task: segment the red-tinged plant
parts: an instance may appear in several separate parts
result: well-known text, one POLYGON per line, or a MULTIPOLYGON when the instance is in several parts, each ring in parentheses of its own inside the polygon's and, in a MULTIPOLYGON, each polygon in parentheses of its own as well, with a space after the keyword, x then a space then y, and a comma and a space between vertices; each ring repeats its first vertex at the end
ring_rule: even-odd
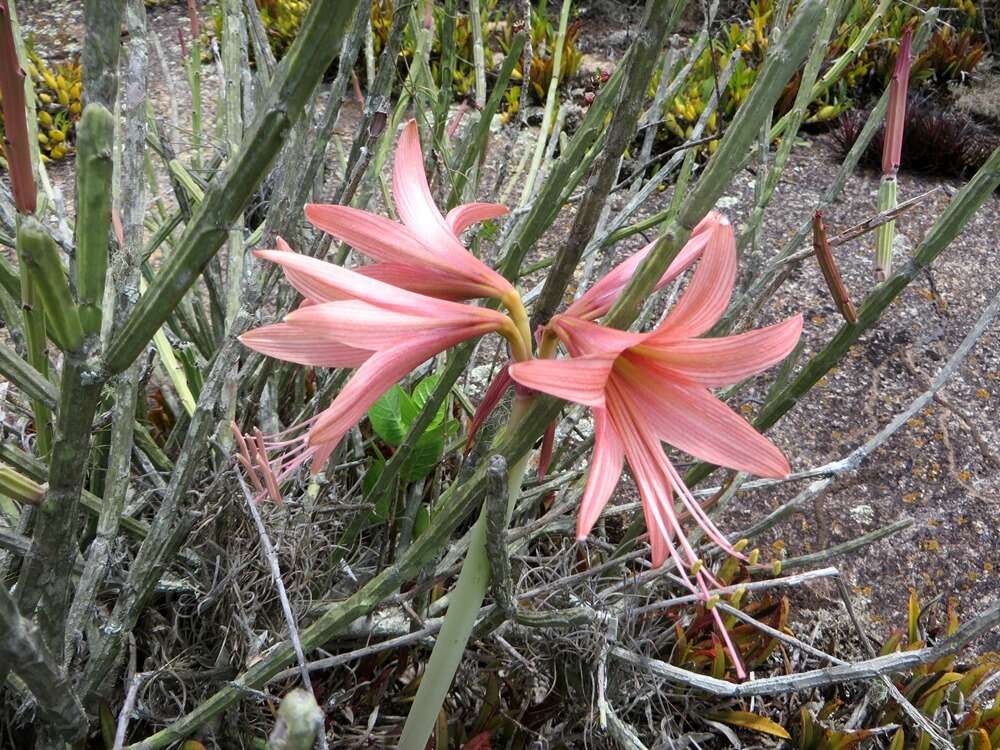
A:
POLYGON ((4 133, 3 152, 9 167, 12 191, 17 210, 24 214, 33 214, 36 208, 36 192, 32 168, 27 121, 26 99, 24 86, 25 74, 19 63, 14 40, 7 0, 0 0, 0 105, 2 105, 4 133))
MULTIPOLYGON (((891 79, 888 108, 885 123, 882 163, 882 176, 878 197, 878 208, 881 213, 891 210, 897 206, 897 187, 896 176, 898 171, 903 141, 909 80, 912 61, 912 29, 908 27, 904 32, 898 49, 894 71, 891 79)), ((895 221, 890 221, 878 227, 876 251, 876 277, 880 281, 887 279, 890 271, 895 233, 895 221)))

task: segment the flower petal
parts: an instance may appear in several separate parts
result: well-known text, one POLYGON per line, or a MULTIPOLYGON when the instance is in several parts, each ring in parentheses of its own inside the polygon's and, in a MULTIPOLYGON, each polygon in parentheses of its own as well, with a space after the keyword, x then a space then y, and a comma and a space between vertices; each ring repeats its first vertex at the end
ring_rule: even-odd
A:
POLYGON ((429 249, 404 225, 376 214, 351 207, 331 204, 306 204, 304 211, 307 219, 315 227, 346 243, 372 259, 378 261, 413 263, 437 268, 446 272, 450 270, 445 258, 429 249))
POLYGON ((357 370, 328 408, 320 414, 309 433, 308 442, 311 447, 325 446, 331 450, 340 442, 349 429, 362 419, 371 405, 390 387, 430 357, 470 337, 468 330, 438 332, 409 338, 407 342, 375 354, 357 370))
MULTIPOLYGON (((602 317, 608 312, 634 274, 636 270, 656 244, 655 239, 615 267, 569 306, 564 314, 592 320, 602 317)), ((679 276, 698 259, 706 247, 709 236, 709 229, 723 218, 720 213, 710 212, 694 229, 690 238, 658 281, 655 289, 658 290, 679 276)))
POLYGON ((587 537, 607 503, 622 474, 624 455, 622 443, 605 408, 593 408, 594 426, 594 444, 587 482, 577 519, 577 539, 582 541, 587 537))
POLYGON ((356 348, 325 338, 305 335, 301 329, 285 322, 261 327, 248 331, 238 338, 243 344, 256 351, 282 360, 299 364, 331 368, 358 367, 372 355, 372 351, 356 348))
POLYGON ((660 365, 684 377, 709 387, 733 384, 759 373, 782 361, 797 344, 802 330, 802 316, 797 315, 779 324, 732 336, 716 338, 688 338, 656 345, 652 342, 636 347, 632 352, 652 358, 660 365))
POLYGON ((420 294, 446 300, 459 301, 488 296, 493 292, 490 287, 435 269, 422 267, 417 265, 401 263, 380 262, 354 269, 359 274, 376 279, 388 284, 420 294))
POLYGON ((495 376, 487 388, 475 412, 469 428, 466 446, 466 452, 471 450, 475 435, 498 404, 508 389, 513 386, 514 382, 509 373, 509 361, 502 368, 495 376))
MULTIPOLYGON (((667 460, 658 444, 654 450, 650 450, 650 443, 643 435, 650 430, 615 383, 611 385, 608 398, 609 410, 621 440, 624 452, 640 495, 651 546, 651 556, 654 567, 660 567, 669 556, 673 558, 681 575, 686 579, 685 564, 673 542, 674 537, 686 544, 673 504, 671 487, 663 466, 667 460)), ((688 565, 695 560, 689 555, 688 565)))
POLYGON ((436 246, 443 238, 446 243, 457 241, 433 199, 426 176, 416 120, 411 119, 406 123, 397 143, 393 165, 392 188, 394 203, 402 221, 416 236, 431 240, 431 246, 436 246))
POLYGON ((509 371, 512 378, 520 384, 541 392, 563 399, 590 406, 604 406, 604 388, 614 362, 614 356, 600 354, 561 359, 542 359, 516 363, 510 366, 509 371))
POLYGON ((460 236, 463 231, 472 225, 486 220, 493 219, 508 213, 507 207, 500 204, 486 203, 470 203, 457 206, 449 211, 445 219, 447 225, 455 236, 460 236))
POLYGON ((258 250, 255 255, 281 265, 290 283, 304 296, 311 299, 326 301, 336 301, 348 299, 358 299, 386 309, 431 317, 455 314, 456 309, 471 313, 484 321, 500 321, 506 319, 500 312, 491 309, 459 304, 414 293, 321 260, 291 251, 273 250, 258 250))
POLYGON ((726 218, 722 217, 708 229, 707 243, 697 267, 683 294, 668 316, 654 334, 656 338, 668 340, 701 335, 715 324, 728 306, 736 276, 737 265, 735 239, 732 227, 726 218))
POLYGON ((311 305, 289 313, 285 318, 286 322, 296 327, 305 334, 317 337, 328 337, 354 347, 365 347, 374 351, 379 351, 404 343, 415 335, 441 329, 454 329, 477 326, 482 326, 482 333, 497 329, 502 322, 499 318, 492 323, 484 323, 482 316, 476 313, 482 309, 471 306, 455 304, 449 314, 426 316, 390 310, 358 300, 350 300, 311 305))
POLYGON ((779 449, 704 387, 692 382, 683 382, 671 373, 646 362, 641 375, 629 374, 632 385, 629 390, 648 422, 661 440, 701 460, 764 477, 783 478, 790 473, 789 463, 779 449))
POLYGON ((418 130, 415 120, 411 119, 404 128, 397 145, 393 167, 393 198, 401 220, 414 236, 443 260, 447 260, 455 272, 467 278, 484 282, 494 291, 494 296, 502 296, 513 290, 508 281, 476 258, 462 245, 434 202, 425 174, 418 130))
POLYGON ((557 316, 550 322, 550 328, 566 346, 572 356, 601 353, 618 355, 627 349, 645 342, 650 334, 633 333, 603 326, 581 319, 562 314, 557 316))

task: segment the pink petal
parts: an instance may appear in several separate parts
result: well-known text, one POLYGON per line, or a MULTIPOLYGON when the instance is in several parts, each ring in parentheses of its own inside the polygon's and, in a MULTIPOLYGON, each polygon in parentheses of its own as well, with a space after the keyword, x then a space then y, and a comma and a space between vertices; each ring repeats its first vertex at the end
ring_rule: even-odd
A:
POLYGON ((629 393, 639 406, 645 418, 661 440, 701 460, 764 477, 783 478, 791 472, 788 461, 777 447, 701 385, 683 381, 668 371, 646 361, 638 372, 628 375, 631 382, 629 393))
POLYGON ((500 204, 486 203, 469 203, 460 205, 450 210, 445 219, 447 225, 455 236, 460 236, 462 232, 473 224, 499 217, 508 213, 507 207, 500 204))
POLYGON ((430 357, 466 339, 470 335, 467 330, 438 332, 410 337, 407 342, 375 354, 357 370, 330 406, 320 414, 309 434, 308 442, 311 447, 326 446, 332 450, 349 430, 364 417, 369 407, 390 387, 430 357))
POLYGON ((485 323, 481 314, 485 309, 466 305, 452 304, 453 309, 436 316, 424 316, 390 310, 358 300, 351 300, 312 305, 292 312, 285 317, 286 322, 294 326, 307 336, 332 338, 350 346, 365 347, 374 351, 379 351, 404 343, 415 335, 422 334, 432 330, 480 327, 482 333, 496 329, 504 321, 496 319, 492 323, 485 323))
POLYGON ((802 316, 798 315, 778 324, 733 336, 707 339, 689 338, 655 345, 651 343, 633 349, 634 354, 648 357, 660 365, 685 378, 709 387, 733 384, 759 373, 782 361, 797 344, 802 330, 802 316))
POLYGON ((618 355, 631 347, 641 344, 647 340, 649 334, 633 333, 607 327, 586 320, 570 317, 564 313, 553 318, 550 326, 574 357, 584 354, 594 354, 598 353, 618 355))
POLYGON ((469 430, 466 445, 467 452, 471 449, 475 435, 499 403, 508 389, 513 386, 513 380, 509 375, 509 361, 502 368, 493 379, 486 390, 479 405, 474 414, 469 430))
POLYGON ((592 410, 594 421, 594 444, 587 482, 577 519, 577 539, 582 541, 587 537, 607 503, 622 474, 624 455, 622 443, 609 417, 606 409, 596 408, 592 410))
POLYGON ((642 508, 650 545, 650 561, 654 569, 662 567, 670 555, 671 545, 669 538, 665 536, 657 521, 657 517, 653 514, 651 505, 643 501, 642 508))
MULTIPOLYGON (((708 516, 683 482, 677 470, 667 458, 640 401, 634 398, 626 382, 613 378, 609 385, 608 404, 625 442, 629 463, 636 475, 644 501, 648 506, 648 516, 657 520, 656 524, 650 526, 651 540, 656 541, 655 530, 662 525, 661 535, 669 550, 672 546, 671 539, 676 539, 689 566, 696 561, 697 555, 687 539, 670 498, 674 492, 695 521, 705 532, 711 540, 728 552, 735 553, 730 543, 708 516)), ((682 572, 686 576, 679 557, 672 552, 682 572)))
POLYGON ((698 266, 680 299, 663 323, 654 334, 655 338, 668 340, 701 335, 716 323, 728 305, 736 275, 737 266, 735 237, 730 223, 723 217, 708 229, 708 241, 698 266))
POLYGON ((566 359, 538 359, 512 364, 509 369, 511 377, 517 382, 534 390, 546 393, 559 398, 590 406, 604 406, 604 388, 615 358, 607 355, 588 355, 566 359))
POLYGON ((290 283, 305 297, 323 301, 351 299, 358 299, 390 310, 428 316, 450 315, 456 308, 464 310, 473 310, 480 319, 497 321, 506 317, 494 310, 464 305, 416 294, 324 261, 294 252, 276 250, 259 250, 255 252, 260 257, 281 265, 290 283))
POLYGON ((356 348, 328 339, 304 335, 302 330, 286 323, 279 323, 250 330, 239 337, 242 343, 252 349, 272 357, 299 364, 331 368, 358 367, 372 355, 371 351, 356 348))
POLYGON ((346 243, 376 261, 399 262, 435 267, 446 272, 451 270, 445 258, 429 249, 404 225, 376 214, 346 206, 327 204, 307 204, 304 209, 306 217, 313 226, 346 243))
POLYGON ((643 439, 643 425, 637 425, 619 394, 613 390, 609 399, 609 409, 642 500, 644 514, 651 545, 651 556, 654 567, 660 567, 668 557, 672 557, 680 573, 686 580, 685 561, 689 565, 694 562, 694 557, 686 561, 682 559, 672 540, 676 538, 686 543, 685 539, 674 509, 670 484, 663 471, 662 465, 666 460, 661 448, 650 452, 648 442, 643 439))
POLYGON ((446 300, 459 301, 490 296, 493 290, 489 287, 436 269, 426 268, 410 264, 382 262, 354 269, 356 273, 420 294, 446 300))
POLYGON ((396 208, 403 223, 416 235, 431 241, 431 247, 442 241, 449 244, 457 241, 433 199, 426 176, 416 120, 411 119, 406 124, 397 144, 394 160, 392 190, 396 208))
MULTIPOLYGON (((591 320, 599 318, 608 312, 636 271, 658 241, 654 240, 632 255, 613 269, 570 305, 564 314, 591 320)), ((710 228, 724 218, 720 214, 711 211, 694 229, 690 238, 658 281, 656 287, 657 291, 676 278, 691 266, 703 252, 708 242, 710 228)))
POLYGON ((404 128, 397 145, 393 168, 393 196, 399 216, 408 229, 427 247, 431 248, 442 260, 446 259, 457 273, 467 278, 482 281, 495 290, 495 297, 512 292, 509 282, 476 258, 462 245, 434 202, 425 174, 418 130, 415 120, 410 120, 404 128))
POLYGON ((393 180, 392 187, 395 206, 404 225, 417 237, 436 252, 464 264, 469 260, 475 260, 461 244, 435 203, 426 177, 418 130, 415 120, 411 119, 405 126, 397 144, 393 167, 393 180))

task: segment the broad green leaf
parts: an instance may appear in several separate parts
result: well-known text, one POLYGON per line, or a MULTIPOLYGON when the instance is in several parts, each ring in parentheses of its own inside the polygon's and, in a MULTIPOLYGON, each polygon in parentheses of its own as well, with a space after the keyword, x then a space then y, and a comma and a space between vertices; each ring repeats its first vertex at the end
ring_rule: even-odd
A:
POLYGON ((707 718, 727 724, 785 739, 791 739, 790 735, 782 726, 767 718, 750 712, 727 710, 706 714, 707 718))
MULTIPOLYGON (((424 379, 414 387, 411 398, 412 404, 414 408, 414 417, 407 421, 412 422, 423 408, 432 395, 438 384, 440 377, 436 374, 432 374, 424 379)), ((428 427, 428 431, 438 426, 444 419, 447 408, 447 399, 445 399, 440 406, 428 427)))
POLYGON ((444 425, 440 425, 425 432, 417 439, 412 452, 404 468, 404 474, 406 481, 411 482, 417 481, 426 477, 434 470, 444 451, 444 425))
POLYGON ((413 412, 413 404, 410 398, 400 386, 394 385, 368 409, 369 420, 375 433, 386 443, 391 446, 396 447, 401 444, 408 430, 408 426, 413 417, 407 419, 405 414, 413 412))

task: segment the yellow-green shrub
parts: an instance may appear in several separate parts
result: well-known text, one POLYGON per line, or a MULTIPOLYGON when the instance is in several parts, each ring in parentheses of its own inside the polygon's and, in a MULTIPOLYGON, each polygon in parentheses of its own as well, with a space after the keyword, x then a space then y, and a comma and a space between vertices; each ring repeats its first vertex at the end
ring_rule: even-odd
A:
MULTIPOLYGON (((50 65, 38 54, 29 40, 27 73, 30 77, 34 88, 39 142, 43 160, 59 160, 72 152, 75 139, 75 127, 82 109, 82 70, 77 57, 64 62, 50 65)), ((0 144, 2 144, 3 122, 0 112, 0 144)), ((2 145, 0 145, 0 162, 6 169, 6 163, 2 156, 2 145)))
MULTIPOLYGON (((700 55, 684 88, 672 101, 665 102, 660 138, 669 142, 683 141, 687 138, 715 88, 718 73, 733 52, 739 50, 742 55, 724 92, 717 113, 707 125, 706 134, 716 133, 719 116, 724 122, 729 120, 752 87, 766 52, 775 8, 775 0, 755 0, 749 4, 747 19, 730 23, 700 55)), ((914 22, 921 5, 931 5, 922 1, 913 5, 899 3, 890 5, 865 47, 836 83, 811 106, 805 122, 819 123, 833 120, 863 97, 882 90, 887 84, 899 39, 905 26, 914 22)), ((948 18, 951 27, 943 25, 933 36, 927 48, 914 62, 911 79, 918 84, 932 80, 944 84, 970 72, 981 61, 985 48, 977 31, 975 5, 969 0, 950 0, 948 18)), ((835 32, 826 54, 827 61, 833 61, 852 45, 877 6, 877 0, 854 0, 835 32)), ((778 114, 790 107, 797 89, 797 81, 793 79, 777 106, 778 114)), ((655 89, 656 80, 651 83, 650 96, 655 89)))

